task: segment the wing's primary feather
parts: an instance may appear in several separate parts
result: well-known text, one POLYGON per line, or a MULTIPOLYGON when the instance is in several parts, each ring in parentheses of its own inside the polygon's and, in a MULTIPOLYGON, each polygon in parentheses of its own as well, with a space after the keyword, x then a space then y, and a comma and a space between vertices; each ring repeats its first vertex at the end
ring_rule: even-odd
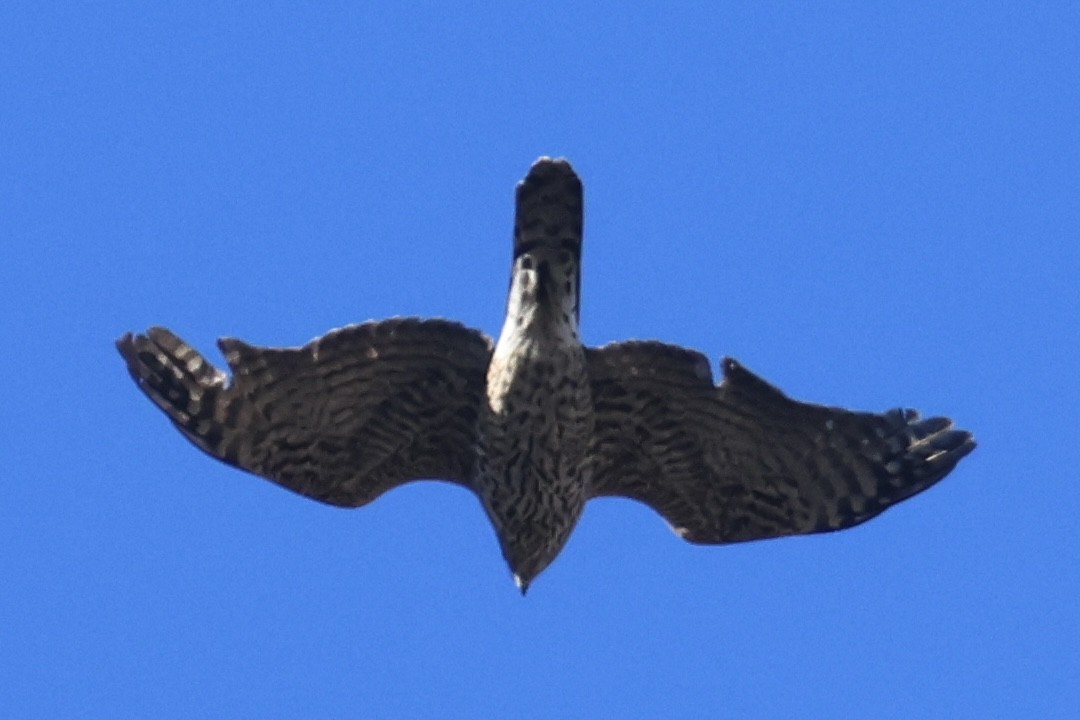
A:
POLYGON ((398 318, 340 328, 299 348, 260 348, 232 338, 218 341, 233 374, 232 380, 166 328, 152 328, 144 335, 125 335, 116 343, 135 382, 193 444, 217 459, 269 479, 300 494, 335 505, 362 506, 390 488, 414 479, 431 478, 469 484, 474 454, 477 412, 484 393, 485 375, 492 343, 484 334, 450 321, 398 318))
POLYGON ((658 342, 623 342, 587 351, 596 413, 592 496, 625 496, 645 503, 661 514, 684 539, 700 543, 722 543, 837 530, 864 522, 892 505, 921 492, 943 478, 976 446, 970 433, 953 429, 948 418, 920 419, 916 411, 897 409, 880 414, 856 412, 794 401, 729 358, 723 361, 724 381, 714 386, 707 359, 699 353, 658 342))

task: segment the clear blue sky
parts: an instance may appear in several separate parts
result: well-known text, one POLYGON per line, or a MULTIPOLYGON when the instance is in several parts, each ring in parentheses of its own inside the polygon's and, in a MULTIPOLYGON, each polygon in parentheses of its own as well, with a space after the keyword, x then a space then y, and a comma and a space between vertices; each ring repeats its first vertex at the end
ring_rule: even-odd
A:
POLYGON ((1074 3, 453 3, 249 3, 53 3, 14 3, 0 10, 0 378, 0 715, 13 718, 562 717, 1080 717, 1080 431, 1080 290, 1080 8, 1074 3), (356 512, 321 506, 210 460, 186 443, 132 385, 112 344, 121 333, 163 323, 220 361, 212 341, 224 334, 267 345, 297 345, 338 325, 394 315, 447 316, 496 334, 507 288, 514 184, 539 154, 569 156, 586 184, 586 235, 582 319, 587 343, 654 337, 738 359, 797 398, 878 411, 901 404, 952 417, 981 443, 945 482, 860 528, 832 535, 706 549, 681 542, 648 508, 617 499, 591 503, 566 550, 523 600, 515 590, 479 504, 466 491, 441 483, 413 483, 356 512))

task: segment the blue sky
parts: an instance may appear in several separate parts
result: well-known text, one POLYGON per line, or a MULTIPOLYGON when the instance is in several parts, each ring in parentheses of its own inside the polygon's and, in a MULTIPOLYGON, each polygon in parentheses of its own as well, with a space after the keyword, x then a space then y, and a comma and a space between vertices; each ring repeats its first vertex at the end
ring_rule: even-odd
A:
POLYGON ((221 4, 8 3, 0 11, 0 311, 7 352, 2 353, 0 559, 0 713, 7 717, 778 717, 1076 717, 1080 709, 1079 433, 1080 11, 1073 3, 579 3, 427 3, 221 4), (907 404, 975 431, 980 447, 942 484, 861 527, 838 534, 706 549, 683 543, 648 508, 617 499, 592 502, 566 550, 523 600, 515 590, 479 504, 466 491, 441 483, 413 483, 356 512, 324 507, 214 462, 189 446, 133 387, 112 344, 121 333, 163 323, 220 362, 212 341, 223 334, 266 345, 296 345, 339 325, 394 315, 449 316, 493 334, 499 330, 509 263, 513 185, 540 154, 568 156, 585 181, 586 213, 582 321, 587 343, 653 337, 736 358, 797 398, 876 411, 907 404))

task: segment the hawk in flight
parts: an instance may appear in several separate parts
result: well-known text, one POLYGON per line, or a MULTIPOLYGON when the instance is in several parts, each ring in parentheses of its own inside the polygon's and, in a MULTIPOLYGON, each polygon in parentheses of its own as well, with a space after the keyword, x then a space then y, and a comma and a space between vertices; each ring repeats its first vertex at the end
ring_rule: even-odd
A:
POLYGON ((155 327, 142 334, 126 334, 116 343, 136 384, 193 444, 211 456, 308 497, 337 506, 359 507, 400 484, 429 477, 463 485, 478 495, 496 532, 502 552, 521 591, 561 553, 589 498, 626 496, 652 507, 688 542, 718 544, 838 530, 861 523, 943 479, 975 446, 972 436, 942 417, 924 419, 908 408, 872 414, 794 401, 732 359, 721 360, 722 382, 715 384, 707 357, 695 351, 655 341, 623 341, 596 348, 583 347, 578 330, 583 211, 582 183, 566 160, 540 158, 517 187, 510 290, 503 327, 496 343, 479 331, 446 320, 405 318, 371 321, 334 330, 300 348, 263 348, 233 338, 218 341, 232 378, 167 329, 155 327))

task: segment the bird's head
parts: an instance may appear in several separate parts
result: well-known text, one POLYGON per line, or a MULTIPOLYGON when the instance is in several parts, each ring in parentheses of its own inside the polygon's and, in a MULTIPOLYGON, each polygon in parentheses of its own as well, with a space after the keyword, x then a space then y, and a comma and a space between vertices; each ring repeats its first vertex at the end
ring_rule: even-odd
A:
POLYGON ((504 558, 508 565, 516 585, 524 596, 533 580, 552 563, 561 551, 570 533, 561 539, 544 536, 537 532, 529 534, 515 534, 500 532, 500 544, 504 558))
POLYGON ((503 556, 520 591, 525 594, 533 580, 551 564, 564 548, 584 508, 585 498, 572 491, 568 494, 560 495, 560 501, 540 496, 519 497, 516 502, 499 504, 497 508, 490 505, 486 508, 496 531, 503 556))

